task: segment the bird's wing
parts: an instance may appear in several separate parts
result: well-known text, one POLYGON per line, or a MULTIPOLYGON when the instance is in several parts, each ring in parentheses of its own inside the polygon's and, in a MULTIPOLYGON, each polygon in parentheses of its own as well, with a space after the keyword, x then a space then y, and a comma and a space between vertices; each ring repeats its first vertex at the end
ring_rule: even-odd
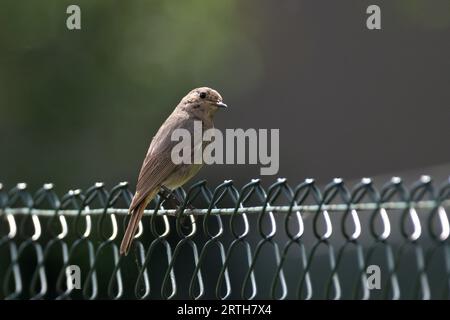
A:
POLYGON ((153 139, 151 143, 139 175, 135 193, 129 211, 132 212, 147 196, 151 192, 156 188, 160 188, 161 185, 179 165, 175 165, 171 158, 171 153, 172 149, 179 141, 171 141, 171 134, 175 128, 186 128, 190 126, 190 120, 184 116, 177 114, 172 114, 161 127, 153 139))

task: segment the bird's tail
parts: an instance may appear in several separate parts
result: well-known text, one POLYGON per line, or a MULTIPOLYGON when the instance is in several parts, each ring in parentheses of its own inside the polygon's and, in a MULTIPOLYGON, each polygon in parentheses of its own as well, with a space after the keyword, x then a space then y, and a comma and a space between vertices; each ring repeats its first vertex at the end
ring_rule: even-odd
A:
POLYGON ((135 235, 137 230, 139 226, 139 223, 143 215, 145 209, 147 205, 147 201, 142 201, 133 211, 131 214, 131 217, 124 235, 120 248, 120 255, 127 255, 129 251, 135 235))

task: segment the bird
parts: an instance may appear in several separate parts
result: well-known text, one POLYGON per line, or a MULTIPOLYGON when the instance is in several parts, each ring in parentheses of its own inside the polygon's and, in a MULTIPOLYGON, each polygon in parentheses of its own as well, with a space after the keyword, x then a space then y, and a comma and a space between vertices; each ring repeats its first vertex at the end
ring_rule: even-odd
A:
MULTIPOLYGON (((161 190, 167 190, 172 191, 188 182, 201 168, 204 164, 195 162, 190 164, 184 163, 175 164, 171 157, 171 151, 178 142, 171 139, 172 133, 177 129, 186 129, 193 135, 195 121, 201 121, 203 131, 214 128, 213 118, 218 110, 227 108, 221 95, 215 90, 208 87, 200 87, 190 91, 178 104, 156 133, 151 142, 144 160, 137 180, 136 191, 132 199, 128 212, 131 216, 121 243, 120 250, 120 255, 127 255, 131 247, 132 243, 145 209, 161 190)), ((204 147, 209 142, 202 141, 193 142, 204 147)), ((191 151, 192 155, 198 145, 194 145, 191 151)))

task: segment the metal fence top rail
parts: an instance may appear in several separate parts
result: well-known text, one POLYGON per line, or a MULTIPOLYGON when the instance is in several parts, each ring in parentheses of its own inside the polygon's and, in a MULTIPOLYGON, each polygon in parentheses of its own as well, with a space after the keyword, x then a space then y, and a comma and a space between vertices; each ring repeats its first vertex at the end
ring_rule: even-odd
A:
MULTIPOLYGON (((382 187, 380 192, 374 188, 371 178, 363 178, 350 192, 345 185, 343 179, 336 178, 324 188, 323 196, 313 180, 309 178, 292 189, 284 178, 280 178, 265 191, 261 186, 259 179, 254 179, 242 188, 241 193, 236 189, 231 180, 227 180, 216 187, 213 194, 206 186, 206 180, 200 181, 191 186, 187 192, 182 189, 178 190, 185 197, 185 202, 181 207, 183 213, 190 215, 229 215, 247 213, 260 213, 261 211, 283 213, 297 212, 339 211, 345 212, 351 210, 372 211, 380 208, 398 210, 413 208, 431 209, 440 206, 446 207, 450 205, 450 177, 436 192, 430 176, 422 176, 411 188, 410 192, 404 187, 402 179, 398 177, 394 177, 382 187), (208 208, 190 208, 189 204, 202 192, 210 193, 203 198, 213 200, 208 208), (218 208, 217 205, 227 192, 231 193, 237 206, 226 208, 218 208), (256 190, 263 205, 245 206, 245 202, 256 190), (286 205, 270 205, 284 193, 286 205), (302 204, 311 192, 314 204, 302 204), (340 197, 341 203, 330 203, 340 197), (359 202, 365 197, 373 201, 359 202), (391 201, 396 195, 399 200, 391 201)), ((81 189, 71 190, 60 200, 54 191, 54 184, 47 183, 32 197, 27 188, 26 183, 19 183, 7 193, 4 189, 4 185, 0 183, 0 212, 13 215, 28 214, 43 216, 54 216, 56 211, 60 214, 67 216, 109 214, 124 215, 128 214, 128 208, 113 208, 114 203, 121 196, 127 200, 131 200, 132 195, 128 188, 128 182, 121 182, 108 193, 103 183, 99 182, 90 187, 83 195, 81 189), (89 207, 90 202, 100 193, 106 203, 102 208, 98 209, 89 207), (78 198, 81 202, 76 209, 65 208, 68 200, 78 198), (35 208, 45 197, 50 204, 51 209, 41 209, 35 208), (22 206, 14 204, 22 201, 22 206)), ((179 209, 166 209, 158 204, 155 209, 148 209, 144 211, 144 215, 176 215, 179 209)))
MULTIPOLYGON (((206 180, 198 181, 186 191, 181 188, 177 189, 178 199, 183 199, 176 209, 164 208, 167 198, 158 195, 152 203, 154 208, 145 211, 146 216, 176 216, 178 235, 187 236, 179 229, 182 215, 190 217, 192 230, 191 237, 198 230, 194 216, 210 217, 231 216, 232 222, 235 216, 241 216, 248 226, 247 215, 257 215, 259 232, 265 238, 272 238, 276 229, 274 214, 279 213, 286 215, 285 228, 290 237, 297 238, 288 229, 296 222, 289 222, 290 218, 296 217, 298 226, 303 235, 303 219, 312 213, 314 217, 313 229, 316 236, 324 239, 330 237, 332 228, 328 211, 344 213, 344 225, 349 215, 358 236, 361 230, 358 212, 365 211, 371 215, 371 233, 378 238, 387 238, 388 234, 375 235, 375 221, 381 219, 385 230, 390 230, 387 212, 401 214, 403 233, 413 240, 420 238, 422 228, 417 209, 430 212, 427 221, 433 237, 446 240, 450 234, 450 224, 445 208, 450 207, 450 178, 436 189, 431 177, 423 175, 409 188, 405 187, 401 178, 393 177, 378 191, 370 178, 364 178, 350 190, 345 185, 343 179, 337 178, 323 188, 323 192, 317 187, 314 179, 307 179, 293 188, 287 183, 287 179, 280 178, 266 190, 262 187, 260 179, 254 179, 239 190, 234 185, 231 180, 227 180, 212 190, 206 186, 206 180), (272 227, 272 231, 268 233, 263 231, 261 223, 264 218, 272 227), (327 227, 325 234, 319 233, 318 220, 326 221, 327 227), (191 203, 197 199, 202 200, 201 208, 194 208, 191 203), (408 220, 414 226, 414 230, 410 235, 407 231, 408 220), (219 207, 225 197, 229 197, 228 207, 219 207), (249 199, 253 200, 250 206, 249 199)), ((20 215, 32 217, 35 233, 31 238, 38 239, 42 232, 38 217, 51 217, 50 222, 59 217, 62 228, 67 229, 66 217, 75 216, 77 228, 80 224, 80 217, 86 218, 86 232, 78 235, 85 237, 91 233, 91 216, 100 216, 100 221, 98 227, 102 229, 105 216, 109 216, 113 225, 113 240, 118 234, 117 216, 126 216, 132 197, 127 182, 122 182, 108 191, 103 183, 98 182, 84 192, 79 189, 70 191, 60 199, 55 192, 53 184, 47 183, 33 195, 28 191, 26 183, 19 183, 7 193, 0 183, 0 217, 5 216, 9 226, 8 238, 14 238, 18 230, 14 217, 20 215)), ((142 220, 139 229, 137 237, 143 233, 142 220)), ((235 226, 231 221, 231 232, 236 235, 235 226)), ((209 233, 208 226, 204 224, 205 233, 209 233)), ((222 222, 218 221, 222 233, 222 222)), ((168 234, 168 220, 165 221, 168 234)))
MULTIPOLYGON (((450 200, 446 200, 439 203, 433 200, 424 201, 371 203, 343 204, 313 205, 276 206, 256 206, 250 207, 228 208, 198 209, 185 209, 183 214, 190 215, 200 216, 209 214, 214 215, 228 215, 248 213, 259 213, 264 210, 269 212, 280 213, 284 213, 300 211, 301 212, 316 212, 320 210, 335 211, 345 212, 351 210, 371 211, 380 208, 395 210, 403 210, 411 207, 419 209, 431 209, 439 205, 446 207, 450 207, 450 200)), ((5 214, 20 215, 28 214, 46 217, 50 217, 55 215, 55 210, 20 207, 18 208, 7 208, 1 209, 5 214)), ((98 215, 105 214, 126 215, 129 213, 128 209, 113 208, 101 209, 91 209, 87 207, 82 210, 83 215, 98 215)), ((180 211, 175 209, 148 209, 144 211, 144 216, 159 215, 175 216, 180 211)), ((80 211, 72 209, 58 210, 58 214, 66 216, 77 216, 80 211)))

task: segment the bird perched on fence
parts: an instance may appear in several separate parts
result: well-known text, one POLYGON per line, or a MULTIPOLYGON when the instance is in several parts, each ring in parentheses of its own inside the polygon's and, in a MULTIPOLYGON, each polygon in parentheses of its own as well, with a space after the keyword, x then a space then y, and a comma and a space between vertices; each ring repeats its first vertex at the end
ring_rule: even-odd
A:
MULTIPOLYGON (((202 130, 213 128, 213 117, 218 109, 227 107, 221 96, 217 91, 207 87, 202 87, 190 91, 180 102, 172 113, 162 125, 152 140, 140 171, 137 183, 136 192, 132 200, 129 210, 131 217, 129 222, 120 247, 120 254, 125 255, 129 252, 131 245, 146 207, 150 202, 158 193, 162 189, 174 190, 184 184, 194 176, 203 165, 194 163, 189 164, 183 163, 179 164, 175 164, 171 157, 173 148, 177 143, 177 141, 172 141, 172 133, 177 129, 187 129, 193 136, 194 130, 194 121, 201 121, 202 125, 202 130)), ((193 145, 191 152, 193 155, 195 149, 200 146, 193 145)), ((203 147, 206 142, 202 141, 196 142, 203 147)))

